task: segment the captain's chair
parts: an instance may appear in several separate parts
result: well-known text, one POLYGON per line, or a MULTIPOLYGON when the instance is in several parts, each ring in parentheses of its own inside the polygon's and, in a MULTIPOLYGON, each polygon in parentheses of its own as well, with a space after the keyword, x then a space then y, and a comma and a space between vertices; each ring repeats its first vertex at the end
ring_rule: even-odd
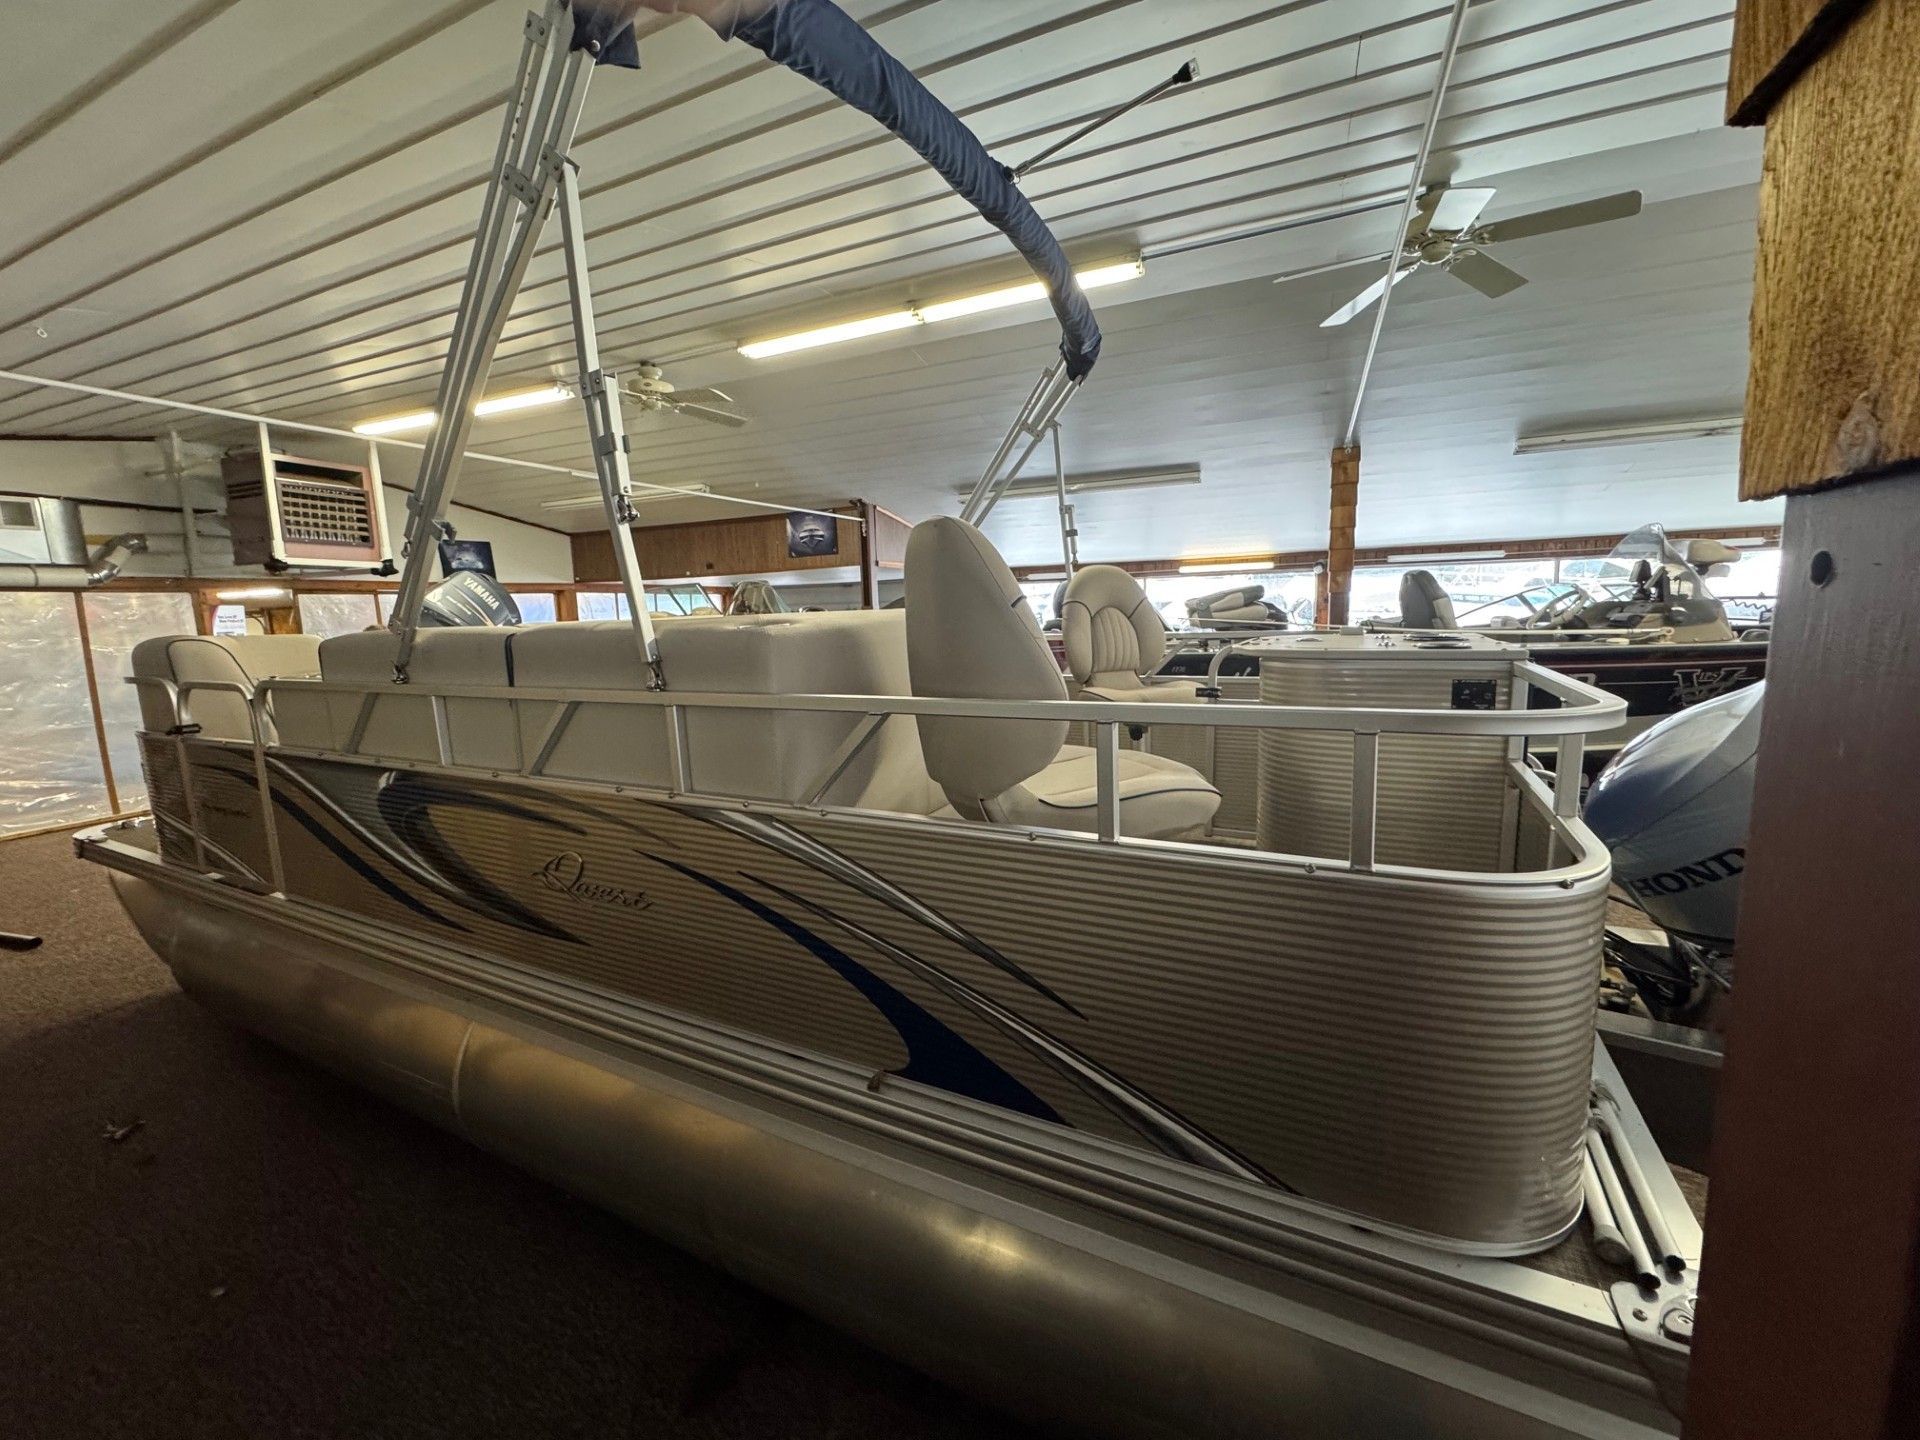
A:
POLYGON ((1166 650, 1165 628, 1139 583, 1118 567, 1097 565, 1080 568, 1068 583, 1062 607, 1062 635, 1068 668, 1084 698, 1139 703, 1191 703, 1197 700, 1197 683, 1187 682, 1147 685, 1142 677, 1162 662, 1166 650))
POLYGON ((1420 629, 1458 629, 1459 625, 1450 597, 1431 573, 1424 570, 1410 570, 1403 575, 1399 588, 1400 624, 1405 627, 1420 629))
POLYGON ((1189 623, 1197 628, 1255 630, 1269 631, 1286 623, 1285 614, 1264 600, 1265 591, 1262 585, 1251 584, 1213 592, 1185 601, 1189 623))
MULTIPOLYGON (((1066 684, 1020 587, 997 552, 976 529, 955 518, 935 518, 912 529, 906 559, 908 660, 915 697, 1014 700, 1066 700, 1066 684)), ((916 718, 928 771, 951 803, 938 814, 1002 823, 1089 832, 1097 828, 1097 783, 1094 751, 1063 744, 1069 725, 1063 720, 1011 720, 921 716, 916 718)), ((1169 840, 1200 832, 1220 804, 1219 792, 1190 767, 1155 755, 1123 749, 1118 754, 1117 787, 1122 835, 1169 840)))

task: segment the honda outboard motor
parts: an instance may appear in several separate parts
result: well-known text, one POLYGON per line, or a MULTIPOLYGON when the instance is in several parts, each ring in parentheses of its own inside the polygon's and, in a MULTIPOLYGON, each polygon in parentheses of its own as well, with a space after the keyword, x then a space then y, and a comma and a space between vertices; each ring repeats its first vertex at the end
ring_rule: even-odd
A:
POLYGON ((510 594, 492 577, 482 572, 462 570, 454 573, 428 591, 423 598, 419 623, 421 627, 498 626, 519 626, 523 619, 510 594))
POLYGON ((1685 709, 1628 742, 1592 785, 1583 814, 1588 825, 1612 851, 1615 879, 1654 922, 1674 936, 1711 951, 1730 952, 1733 947, 1764 692, 1763 682, 1685 709))

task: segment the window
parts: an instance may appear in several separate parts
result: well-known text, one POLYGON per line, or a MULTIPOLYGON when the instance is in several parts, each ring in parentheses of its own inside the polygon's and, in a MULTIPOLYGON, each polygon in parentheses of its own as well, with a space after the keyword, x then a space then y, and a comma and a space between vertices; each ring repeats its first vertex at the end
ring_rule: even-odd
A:
POLYGON ((1557 579, 1553 559, 1505 561, 1453 562, 1438 559, 1402 565, 1357 567, 1353 575, 1349 615, 1352 620, 1395 620, 1400 616, 1399 589, 1403 576, 1413 570, 1427 570, 1447 593, 1457 614, 1464 616, 1467 611, 1489 606, 1473 623, 1490 624, 1496 614, 1508 614, 1517 620, 1532 612, 1521 600, 1495 606, 1527 588, 1548 584, 1557 579))
POLYGON ((131 673, 131 652, 136 644, 152 637, 194 634, 193 600, 185 593, 98 592, 83 595, 101 721, 105 732, 115 796, 122 812, 145 808, 147 799, 136 734, 142 715, 138 691, 125 680, 131 673))
POLYGON ((628 601, 624 593, 598 591, 581 591, 578 595, 578 614, 581 621, 595 621, 631 618, 631 611, 628 601))
POLYGON ((380 617, 373 593, 363 591, 339 593, 300 593, 296 596, 301 632, 325 638, 379 627, 380 617))
POLYGON ((0 706, 7 718, 7 742, 0 746, 0 836, 94 819, 110 812, 107 789, 81 648, 78 611, 71 591, 0 592, 0 706))
POLYGON ((526 592, 514 591, 511 596, 521 615, 523 624, 553 623, 557 618, 555 595, 551 592, 526 592))

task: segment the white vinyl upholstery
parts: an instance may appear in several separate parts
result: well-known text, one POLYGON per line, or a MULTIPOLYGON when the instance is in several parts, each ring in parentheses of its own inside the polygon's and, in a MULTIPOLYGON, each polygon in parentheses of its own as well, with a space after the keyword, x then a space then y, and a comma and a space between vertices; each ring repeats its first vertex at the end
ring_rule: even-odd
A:
POLYGON ((1253 584, 1214 592, 1187 600, 1186 605, 1190 623, 1196 627, 1231 629, 1254 623, 1270 625, 1274 618, 1263 602, 1265 591, 1263 585, 1253 584))
MULTIPOLYGON (((132 675, 175 682, 230 682, 249 687, 268 678, 317 676, 320 669, 317 637, 295 635, 157 637, 136 644, 130 657, 132 675)), ((186 695, 183 705, 189 720, 208 738, 250 740, 253 735, 246 702, 236 693, 197 688, 186 695)), ((180 722, 172 700, 161 685, 140 685, 138 690, 144 731, 163 735, 180 722)), ((264 738, 271 742, 279 739, 278 726, 289 717, 277 700, 267 708, 264 738)))
MULTIPOLYGON (((1066 684, 1023 593, 999 555, 976 528, 943 516, 920 523, 910 532, 905 570, 907 636, 912 692, 917 697, 1022 700, 1066 700, 1066 684)), ((1009 721, 921 716, 918 728, 928 771, 956 806, 977 806, 1039 772, 1058 754, 1068 731, 1065 721, 1009 721)))
MULTIPOLYGON (((656 622, 667 693, 904 695, 908 689, 904 616, 895 610, 780 614, 656 622)), ((805 802, 848 736, 862 722, 859 714, 695 708, 686 711, 691 775, 697 790, 805 802)), ((548 775, 671 788, 665 714, 620 704, 582 704, 543 768, 548 775)), ((593 690, 646 689, 646 676, 629 622, 541 626, 518 634, 514 648, 516 686, 590 694, 593 690)), ((900 716, 887 721, 821 799, 821 803, 927 814, 939 801, 927 777, 913 725, 900 716)), ((520 703, 521 742, 530 758, 541 748, 558 704, 520 703)))
MULTIPOLYGON (((944 516, 918 524, 910 535, 906 565, 908 644, 914 695, 924 697, 1020 700, 1066 699, 1066 685, 1018 584, 996 551, 974 527, 944 516)), ((929 771, 950 801, 943 813, 976 820, 1091 832, 1097 825, 1095 752, 1081 747, 1063 747, 1066 722, 919 717, 918 726, 929 771)), ((1117 790, 1122 834, 1146 838, 1174 838, 1200 832, 1219 805, 1219 793, 1192 768, 1159 756, 1124 750, 1119 757, 1117 790)))
MULTIPOLYGON (((320 671, 328 682, 373 686, 379 691, 359 746, 362 754, 437 763, 439 755, 430 690, 446 687, 505 687, 513 682, 511 647, 523 631, 511 628, 473 626, 419 630, 408 666, 409 684, 393 683, 399 637, 385 630, 343 634, 320 643, 320 671)), ((458 697, 444 701, 451 754, 456 763, 498 769, 517 769, 510 702, 458 697)), ((304 723, 286 727, 286 744, 342 749, 350 739, 361 704, 360 695, 325 695, 326 739, 311 734, 304 723)), ((283 700, 304 702, 308 698, 289 694, 283 700)))
POLYGON ((1101 688, 1110 685, 1137 689, 1140 676, 1158 665, 1165 655, 1165 630, 1140 584, 1124 571, 1112 566, 1096 565, 1080 568, 1069 581, 1062 606, 1062 632, 1069 672, 1083 685, 1101 688))
POLYGON ((1191 703, 1197 699, 1197 683, 1186 682, 1147 685, 1141 677, 1162 662, 1166 653, 1165 628, 1138 582, 1118 567, 1095 565, 1079 569, 1068 584, 1063 607, 1062 635, 1070 672, 1078 686, 1078 697, 1134 703, 1191 703))

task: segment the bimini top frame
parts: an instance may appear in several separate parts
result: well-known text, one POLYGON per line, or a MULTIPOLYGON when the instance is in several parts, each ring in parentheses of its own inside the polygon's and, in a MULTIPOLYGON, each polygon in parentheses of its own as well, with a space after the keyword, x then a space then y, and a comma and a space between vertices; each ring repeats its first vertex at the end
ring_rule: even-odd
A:
MULTIPOLYGON (((633 482, 617 383, 601 364, 592 308, 576 163, 570 153, 592 71, 599 64, 639 68, 633 20, 642 0, 550 0, 543 12, 526 17, 520 62, 503 123, 439 390, 435 422, 409 508, 402 577, 390 627, 399 636, 393 679, 405 683, 435 548, 431 542, 442 535, 472 422, 472 401, 486 382, 502 330, 552 209, 560 207, 580 388, 608 530, 650 688, 665 687, 652 622, 641 596, 641 576, 631 534, 633 482)), ((981 485, 986 489, 1022 434, 1029 436, 1023 463, 1096 362, 1102 340, 1092 312, 1056 239, 1016 188, 1012 171, 994 161, 975 136, 910 73, 829 0, 784 0, 779 4, 746 4, 716 29, 722 37, 742 40, 878 120, 909 144, 1019 248, 1043 282, 1062 326, 1061 359, 1044 377, 981 485)))

